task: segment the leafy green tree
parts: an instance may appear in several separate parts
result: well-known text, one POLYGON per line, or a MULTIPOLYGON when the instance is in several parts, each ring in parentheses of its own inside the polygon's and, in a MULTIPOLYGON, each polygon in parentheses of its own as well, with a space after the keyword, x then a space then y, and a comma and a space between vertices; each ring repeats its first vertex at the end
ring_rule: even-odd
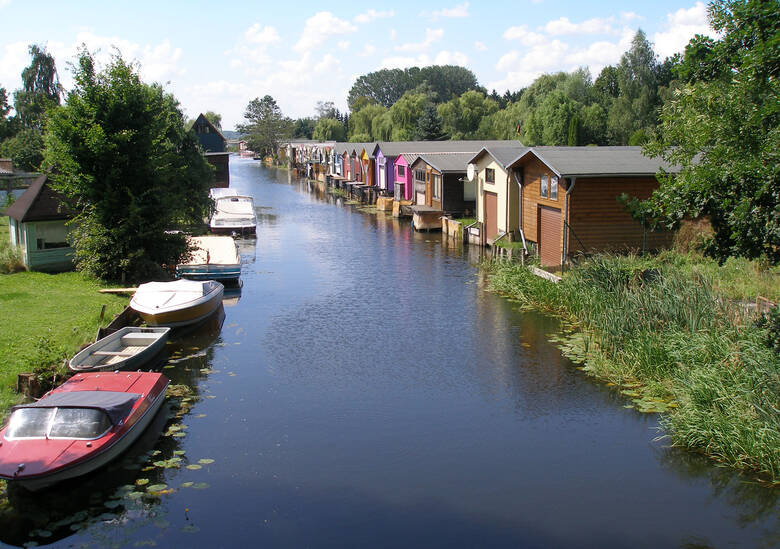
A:
POLYGON ((373 134, 372 125, 375 118, 385 113, 387 109, 381 105, 373 104, 369 104, 360 110, 352 114, 349 121, 349 135, 351 141, 362 142, 372 141, 374 139, 373 134))
POLYGON ((498 111, 498 103, 478 91, 470 90, 438 106, 438 113, 442 120, 443 131, 448 134, 454 139, 472 139, 478 137, 480 125, 482 120, 498 111))
POLYGON ((14 93, 14 107, 23 127, 41 130, 43 123, 43 118, 47 110, 60 104, 60 98, 63 92, 58 76, 54 58, 44 49, 34 44, 29 46, 29 52, 32 58, 30 65, 23 70, 22 75, 23 87, 14 93))
POLYGON ((317 122, 313 132, 313 139, 320 141, 346 141, 346 129, 341 121, 337 120, 334 118, 321 118, 317 122))
POLYGON ((422 115, 418 120, 415 135, 415 140, 428 141, 445 140, 447 136, 442 127, 442 121, 434 105, 428 103, 422 115))
POLYGON ((188 252, 185 236, 171 231, 193 225, 201 225, 210 208, 208 189, 213 179, 213 170, 200 153, 195 135, 184 128, 184 119, 177 100, 157 84, 148 85, 141 81, 137 68, 116 55, 102 71, 97 71, 94 59, 88 51, 82 49, 74 69, 75 85, 64 105, 50 112, 45 139, 44 166, 49 169, 57 188, 68 197, 79 212, 72 224, 71 240, 76 250, 75 258, 78 268, 106 279, 144 280, 162 275, 161 265, 173 265, 188 252))
POLYGON ((279 142, 292 136, 293 129, 291 120, 283 116, 282 111, 271 95, 265 95, 262 99, 258 98, 253 99, 248 105, 244 117, 249 123, 238 125, 238 131, 246 136, 248 147, 252 150, 265 155, 275 155, 278 150, 279 142))
POLYGON ((718 77, 711 80, 704 78, 686 85, 662 109, 660 135, 645 148, 649 154, 659 155, 682 168, 677 177, 664 177, 661 186, 650 200, 658 215, 670 226, 686 216, 708 216, 714 229, 714 238, 709 251, 721 260, 729 256, 764 257, 776 264, 780 258, 780 166, 778 159, 780 148, 780 14, 777 0, 714 0, 708 8, 710 24, 721 38, 712 44, 706 57, 722 68, 718 77))
POLYGON ((39 170, 43 157, 43 152, 44 146, 41 132, 35 129, 26 128, 21 130, 14 136, 6 139, 0 143, 0 157, 12 158, 15 168, 28 171, 35 171, 39 170))
POLYGON ((15 134, 17 130, 16 117, 9 117, 10 109, 9 98, 6 89, 0 86, 0 141, 15 134))
POLYGON ((306 117, 306 118, 297 119, 294 123, 293 128, 293 138, 312 139, 313 134, 315 126, 315 120, 311 118, 306 117))
POLYGON ((212 123, 216 127, 221 130, 222 128, 221 124, 222 116, 214 111, 208 111, 204 113, 204 117, 212 123))
POLYGON ((388 112, 392 125, 391 141, 403 141, 412 140, 417 130, 418 121, 425 110, 426 106, 430 104, 430 96, 426 93, 419 93, 407 92, 390 108, 388 112))

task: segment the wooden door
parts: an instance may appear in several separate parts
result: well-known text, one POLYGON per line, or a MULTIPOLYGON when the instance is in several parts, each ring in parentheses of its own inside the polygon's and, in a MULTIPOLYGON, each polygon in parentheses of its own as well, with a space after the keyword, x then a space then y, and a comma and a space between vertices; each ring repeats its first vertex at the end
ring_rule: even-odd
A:
POLYGON ((488 192, 484 192, 484 212, 485 233, 488 240, 494 239, 498 235, 497 220, 498 199, 496 193, 488 192))
POLYGON ((544 206, 538 206, 538 241, 540 260, 542 266, 549 267, 560 267, 561 263, 561 210, 544 206))

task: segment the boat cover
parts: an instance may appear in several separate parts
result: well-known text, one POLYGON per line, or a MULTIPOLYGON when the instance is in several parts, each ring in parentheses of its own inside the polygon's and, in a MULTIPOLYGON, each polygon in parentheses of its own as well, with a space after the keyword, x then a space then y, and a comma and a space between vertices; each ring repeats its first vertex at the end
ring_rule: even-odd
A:
POLYGON ((241 262, 235 242, 231 236, 205 236, 201 237, 191 237, 187 240, 194 249, 192 253, 192 258, 188 261, 181 263, 180 266, 210 265, 237 265, 241 262))
POLYGON ((89 408, 103 410, 109 417, 114 425, 128 416, 134 404, 142 396, 138 394, 113 391, 71 391, 51 394, 34 403, 16 406, 12 409, 29 408, 53 408, 57 407, 78 408, 89 408))

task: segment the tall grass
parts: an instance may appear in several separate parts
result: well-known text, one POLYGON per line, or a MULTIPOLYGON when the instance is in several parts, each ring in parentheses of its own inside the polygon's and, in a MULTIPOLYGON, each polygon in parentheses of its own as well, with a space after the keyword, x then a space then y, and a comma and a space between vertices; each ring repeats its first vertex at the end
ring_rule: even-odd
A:
POLYGON ((748 310, 733 301, 736 285, 732 271, 718 272, 709 265, 697 266, 691 258, 670 254, 657 258, 595 256, 572 269, 558 285, 535 276, 518 264, 497 262, 486 263, 492 289, 517 299, 522 305, 562 317, 577 333, 561 345, 573 357, 584 362, 587 373, 632 390, 623 392, 636 398, 639 408, 664 412, 660 421, 674 444, 705 453, 719 461, 754 472, 775 483, 780 483, 780 355, 768 343, 768 329, 757 326, 748 310), (720 288, 729 287, 724 295, 720 288))
POLYGON ((25 270, 21 249, 10 244, 8 216, 0 216, 0 274, 5 274, 19 272, 25 270))

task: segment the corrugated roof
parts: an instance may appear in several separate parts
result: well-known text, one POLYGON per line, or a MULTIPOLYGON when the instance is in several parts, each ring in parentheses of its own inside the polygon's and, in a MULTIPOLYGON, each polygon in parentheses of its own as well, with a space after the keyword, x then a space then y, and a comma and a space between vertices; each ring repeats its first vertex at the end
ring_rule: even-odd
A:
POLYGON ((519 154, 509 166, 518 165, 528 154, 533 154, 562 177, 591 177, 603 175, 608 176, 626 175, 624 176, 655 175, 661 168, 670 173, 678 173, 681 167, 672 165, 659 158, 653 158, 642 155, 642 147, 622 146, 611 146, 597 147, 591 146, 567 147, 541 146, 531 148, 519 154))
POLYGON ((462 152, 460 153, 429 153, 417 156, 417 159, 426 163, 441 173, 461 172, 466 173, 467 165, 473 154, 470 152, 462 152))
POLYGON ((72 218, 75 212, 67 206, 62 195, 49 187, 46 174, 36 179, 26 191, 10 206, 2 214, 21 222, 56 220, 72 218))

